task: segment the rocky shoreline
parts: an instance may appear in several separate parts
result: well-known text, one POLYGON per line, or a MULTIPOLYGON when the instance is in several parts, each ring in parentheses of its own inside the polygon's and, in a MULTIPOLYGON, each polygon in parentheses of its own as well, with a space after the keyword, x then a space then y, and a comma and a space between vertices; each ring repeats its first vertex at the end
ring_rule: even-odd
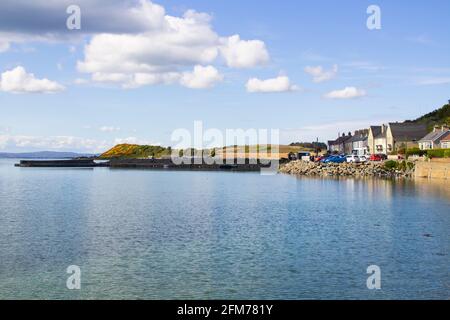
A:
POLYGON ((299 161, 293 161, 281 166, 279 170, 282 173, 295 175, 329 177, 371 177, 394 178, 410 178, 414 176, 414 166, 401 170, 387 168, 383 162, 356 163, 358 164, 350 163, 344 163, 340 164, 336 163, 323 163, 299 161))

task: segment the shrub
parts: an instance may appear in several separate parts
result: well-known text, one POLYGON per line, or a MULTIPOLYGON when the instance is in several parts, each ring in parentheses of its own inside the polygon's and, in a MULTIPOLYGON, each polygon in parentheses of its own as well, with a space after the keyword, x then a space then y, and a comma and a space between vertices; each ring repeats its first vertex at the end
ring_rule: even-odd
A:
POLYGON ((450 150, 450 149, 434 149, 432 150, 427 150, 427 156, 430 158, 444 158, 446 153, 446 151, 450 150))
POLYGON ((444 157, 446 158, 450 158, 450 149, 446 149, 444 152, 444 157))
POLYGON ((407 156, 411 156, 415 155, 419 156, 423 156, 427 154, 427 152, 426 150, 422 150, 417 147, 409 149, 407 151, 407 156))
POLYGON ((388 170, 392 170, 397 168, 399 164, 398 163, 398 162, 393 160, 389 160, 384 163, 384 167, 388 170))

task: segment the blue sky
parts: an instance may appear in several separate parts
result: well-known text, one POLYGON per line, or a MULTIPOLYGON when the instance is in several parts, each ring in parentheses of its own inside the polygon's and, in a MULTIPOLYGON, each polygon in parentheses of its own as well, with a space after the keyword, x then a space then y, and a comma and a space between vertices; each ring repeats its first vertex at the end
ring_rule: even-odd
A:
POLYGON ((0 151, 66 150, 98 152, 119 142, 152 143, 171 145, 171 133, 178 128, 193 129, 194 120, 202 120, 205 128, 268 128, 281 129, 281 143, 332 139, 339 133, 389 121, 401 121, 418 117, 445 104, 450 97, 449 13, 450 2, 446 1, 288 1, 155 1, 170 17, 181 17, 188 10, 209 14, 209 19, 197 14, 192 18, 199 31, 176 34, 177 49, 153 53, 152 42, 158 35, 158 46, 165 49, 167 34, 160 37, 160 28, 146 25, 146 19, 159 15, 135 13, 144 10, 140 1, 78 1, 81 9, 81 30, 66 31, 65 24, 67 3, 63 0, 58 7, 47 8, 44 1, 36 1, 33 8, 24 1, 6 1, 0 5, 0 11, 21 17, 6 21, 0 16, 0 121, 0 151), (381 30, 368 30, 366 8, 373 3, 381 8, 381 30), (137 83, 134 77, 139 72, 151 77, 157 76, 158 80, 137 83), (104 67, 104 56, 120 51, 120 64, 113 56, 104 67), (228 38, 239 34, 239 50, 228 38), (210 49, 217 46, 219 52, 216 58, 209 58, 210 49), (130 26, 127 21, 131 16, 143 21, 130 26), (194 45, 200 47, 201 59, 192 49, 194 45), (120 14, 125 8, 130 11, 130 16, 120 14), (145 49, 140 46, 147 38, 149 43, 145 49), (249 90, 249 79, 257 79, 249 90), (143 34, 143 41, 131 41, 143 34), (100 17, 95 16, 100 8, 104 8, 100 17), (111 34, 110 41, 100 37, 111 34), (112 81, 119 73, 122 80, 112 81), (195 66, 201 66, 198 74, 194 71, 195 66), (43 14, 29 14, 39 9, 43 14), (49 83, 38 82, 45 78, 49 83))

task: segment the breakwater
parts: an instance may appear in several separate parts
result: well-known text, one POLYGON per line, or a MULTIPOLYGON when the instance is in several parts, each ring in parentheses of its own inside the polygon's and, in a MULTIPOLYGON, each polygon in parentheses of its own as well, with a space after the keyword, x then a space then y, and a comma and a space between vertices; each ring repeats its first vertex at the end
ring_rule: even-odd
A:
POLYGON ((172 159, 112 159, 109 163, 110 168, 143 169, 175 170, 211 171, 218 171, 222 170, 231 171, 259 171, 263 168, 267 168, 271 165, 257 161, 246 159, 235 160, 233 163, 228 163, 219 159, 213 163, 207 163, 203 160, 197 161, 190 159, 185 160, 185 163, 178 164, 173 162, 172 159))
POLYGON ((40 167, 47 168, 51 167, 62 168, 81 168, 102 167, 109 166, 109 162, 96 162, 92 159, 73 159, 69 160, 22 160, 14 166, 19 167, 40 167))
MULTIPOLYGON (((120 168, 129 169, 181 170, 204 171, 217 171, 221 170, 230 171, 259 171, 262 169, 271 167, 271 165, 259 160, 249 159, 234 159, 234 161, 227 161, 220 159, 215 159, 215 161, 207 162, 203 159, 186 159, 181 163, 177 163, 170 159, 113 159, 109 161, 97 162, 92 159, 53 160, 40 160, 38 161, 22 160, 14 166, 21 167, 62 168, 76 168, 109 167, 116 170, 120 168)), ((277 162, 276 169, 279 167, 277 162)))
POLYGON ((344 176, 351 177, 412 177, 414 174, 414 167, 407 168, 404 170, 390 169, 385 166, 383 162, 356 163, 344 163, 340 164, 336 163, 323 163, 299 161, 293 161, 281 166, 279 171, 282 173, 298 175, 330 177, 344 176))

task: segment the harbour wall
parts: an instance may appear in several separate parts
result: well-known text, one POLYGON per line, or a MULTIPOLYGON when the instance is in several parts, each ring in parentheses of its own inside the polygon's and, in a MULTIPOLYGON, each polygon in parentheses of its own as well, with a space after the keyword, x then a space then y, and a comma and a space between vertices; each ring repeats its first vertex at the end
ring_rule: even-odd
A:
POLYGON ((252 161, 248 159, 242 159, 232 162, 227 162, 219 158, 215 163, 207 163, 202 160, 196 162, 195 159, 185 159, 184 163, 178 164, 173 162, 172 159, 113 159, 108 163, 111 169, 119 168, 132 169, 151 169, 174 170, 210 171, 228 170, 229 171, 259 171, 263 168, 271 167, 264 162, 256 161, 252 161))
POLYGON ((433 159, 429 161, 420 161, 416 162, 414 177, 418 178, 441 179, 450 180, 450 159, 433 159))

